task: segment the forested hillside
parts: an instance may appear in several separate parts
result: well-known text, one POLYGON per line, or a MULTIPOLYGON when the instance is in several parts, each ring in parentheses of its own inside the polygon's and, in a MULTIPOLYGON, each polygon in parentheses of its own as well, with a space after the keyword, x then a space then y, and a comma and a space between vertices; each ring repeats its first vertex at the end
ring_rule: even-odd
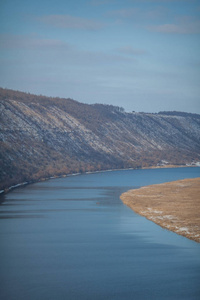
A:
POLYGON ((173 164, 184 164, 199 161, 200 139, 200 115, 175 112, 162 112, 157 114, 137 113, 126 113, 122 108, 109 105, 97 104, 93 105, 83 104, 73 100, 40 96, 4 89, 0 89, 0 122, 1 126, 0 137, 0 189, 4 189, 10 186, 26 181, 32 181, 47 177, 78 172, 82 172, 115 168, 140 168, 160 164, 164 161, 173 164))

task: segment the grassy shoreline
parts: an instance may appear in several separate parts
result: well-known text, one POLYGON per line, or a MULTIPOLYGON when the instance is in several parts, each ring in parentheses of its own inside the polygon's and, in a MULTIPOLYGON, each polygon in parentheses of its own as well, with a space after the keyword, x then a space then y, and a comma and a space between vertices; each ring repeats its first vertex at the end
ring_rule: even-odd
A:
POLYGON ((193 179, 185 179, 166 183, 153 185, 134 190, 130 190, 120 196, 121 200, 128 206, 137 213, 145 217, 160 226, 190 239, 200 243, 200 178, 195 178, 193 179))
MULTIPOLYGON (((113 171, 126 170, 137 170, 134 168, 126 168, 124 169, 110 169, 91 171, 80 173, 70 173, 59 175, 52 175, 48 177, 43 177, 37 180, 32 180, 23 182, 19 182, 4 189, 0 190, 0 195, 6 194, 14 189, 22 187, 27 185, 36 183, 50 180, 51 179, 62 178, 66 177, 73 176, 88 174, 93 174, 97 173, 113 171)), ((168 165, 152 166, 139 168, 142 169, 151 169, 170 168, 191 167, 197 167, 197 165, 192 165, 187 164, 189 165, 168 165)))

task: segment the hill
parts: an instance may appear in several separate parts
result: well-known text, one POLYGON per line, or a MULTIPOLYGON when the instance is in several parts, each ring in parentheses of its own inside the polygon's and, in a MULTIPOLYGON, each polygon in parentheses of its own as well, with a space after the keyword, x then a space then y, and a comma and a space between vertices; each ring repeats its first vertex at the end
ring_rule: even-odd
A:
POLYGON ((161 112, 157 114, 143 113, 127 113, 120 107, 98 104, 90 105, 81 103, 71 99, 66 99, 38 96, 26 93, 4 89, 0 89, 0 122, 1 126, 0 133, 0 190, 21 182, 38 180, 44 177, 57 176, 64 174, 116 168, 141 168, 166 163, 178 165, 199 161, 200 137, 200 115, 176 112, 161 112))

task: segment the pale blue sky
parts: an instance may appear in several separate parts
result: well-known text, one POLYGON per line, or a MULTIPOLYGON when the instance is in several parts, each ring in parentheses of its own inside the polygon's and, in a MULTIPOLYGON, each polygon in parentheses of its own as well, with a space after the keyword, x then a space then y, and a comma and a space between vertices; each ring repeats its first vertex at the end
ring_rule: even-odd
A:
POLYGON ((87 103, 101 103, 122 106, 128 111, 135 111, 156 112, 164 110, 173 110, 200 113, 200 1, 190 0, 139 0, 56 0, 31 1, 25 0, 0 0, 0 87, 15 89, 31 93, 70 98, 87 103))

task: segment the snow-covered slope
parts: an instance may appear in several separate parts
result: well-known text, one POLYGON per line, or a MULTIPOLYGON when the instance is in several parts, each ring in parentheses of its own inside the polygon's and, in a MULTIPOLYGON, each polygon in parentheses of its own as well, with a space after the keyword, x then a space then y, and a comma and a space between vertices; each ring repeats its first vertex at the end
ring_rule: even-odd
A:
POLYGON ((200 115, 193 114, 164 112, 159 114, 133 113, 126 113, 119 107, 100 105, 86 105, 70 99, 49 98, 41 96, 37 96, 9 90, 0 89, 0 122, 1 126, 0 137, 0 170, 1 190, 11 185, 26 181, 36 180, 46 177, 76 172, 81 172, 113 168, 126 168, 130 167, 137 168, 160 164, 164 161, 173 164, 185 164, 200 160, 199 156, 200 144, 200 115))

